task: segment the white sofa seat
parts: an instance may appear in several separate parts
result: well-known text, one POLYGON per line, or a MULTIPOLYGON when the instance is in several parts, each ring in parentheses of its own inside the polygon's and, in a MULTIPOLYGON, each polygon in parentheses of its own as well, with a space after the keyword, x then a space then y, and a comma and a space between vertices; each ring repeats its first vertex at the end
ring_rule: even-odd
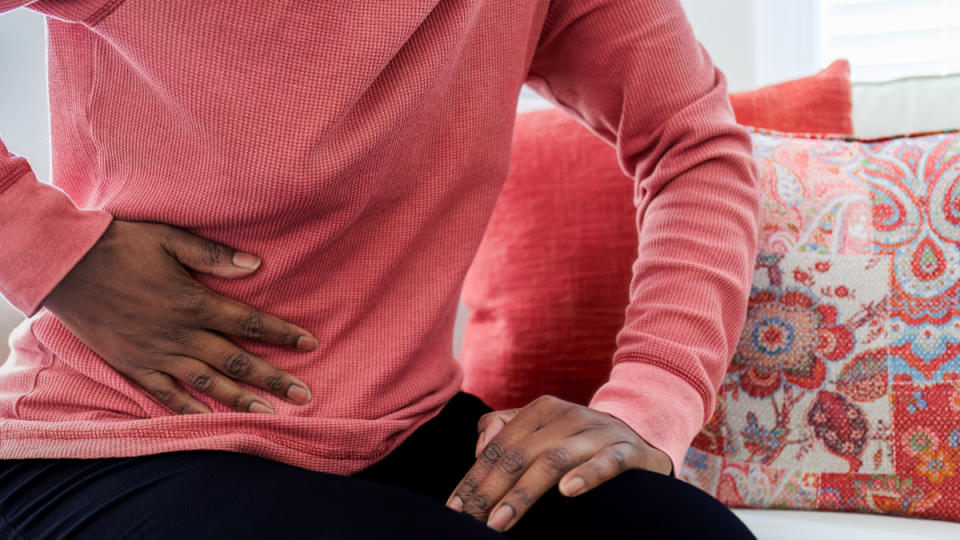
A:
POLYGON ((760 540, 897 540, 928 539, 933 540, 960 539, 960 523, 865 514, 780 510, 735 509, 734 512, 760 540))

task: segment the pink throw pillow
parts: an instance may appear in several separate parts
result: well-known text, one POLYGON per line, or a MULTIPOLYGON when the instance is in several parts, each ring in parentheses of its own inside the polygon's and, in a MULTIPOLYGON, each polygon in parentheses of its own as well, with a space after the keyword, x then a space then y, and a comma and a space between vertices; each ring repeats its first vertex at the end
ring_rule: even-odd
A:
POLYGON ((837 60, 817 74, 813 76, 769 86, 756 90, 730 94, 730 99, 738 122, 744 125, 787 132, 812 133, 853 134, 851 114, 852 102, 849 61, 837 60))

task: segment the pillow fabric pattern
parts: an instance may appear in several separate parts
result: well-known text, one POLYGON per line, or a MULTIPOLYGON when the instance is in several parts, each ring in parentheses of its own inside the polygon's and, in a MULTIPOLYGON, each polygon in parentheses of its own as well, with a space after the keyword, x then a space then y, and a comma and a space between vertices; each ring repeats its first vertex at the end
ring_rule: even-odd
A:
MULTIPOLYGON (((618 332, 622 327, 637 246, 632 181, 619 167, 614 149, 572 118, 553 108, 518 115, 514 136, 512 166, 478 252, 465 279, 462 298, 472 312, 467 323, 460 360, 466 373, 462 388, 479 396, 496 410, 523 406, 545 393, 584 405, 609 377, 618 332)), ((730 96, 734 111, 741 123, 746 119, 761 127, 783 130, 802 128, 820 133, 831 132, 849 133, 851 122, 849 63, 840 59, 813 76, 730 96)))
POLYGON ((760 171, 761 207, 760 243, 746 323, 720 392, 716 413, 693 442, 679 475, 733 507, 816 509, 901 515, 960 521, 960 180, 960 133, 942 133, 862 141, 830 137, 791 135, 755 130, 752 135, 760 171))

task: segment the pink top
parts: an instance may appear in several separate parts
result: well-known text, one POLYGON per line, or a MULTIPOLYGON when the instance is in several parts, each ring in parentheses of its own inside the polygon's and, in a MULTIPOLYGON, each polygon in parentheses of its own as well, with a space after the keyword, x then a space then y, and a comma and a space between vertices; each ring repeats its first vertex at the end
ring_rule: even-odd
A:
POLYGON ((510 1, 271 2, 240 0, 231 2, 104 0, 0 0, 0 12, 24 5, 48 15, 53 186, 37 182, 26 161, 0 148, 0 293, 30 317, 13 332, 11 357, 0 370, 0 458, 129 456, 188 449, 221 449, 250 453, 310 469, 349 475, 385 457, 459 391, 463 373, 451 350, 453 324, 462 283, 508 173, 518 92, 525 82, 616 147, 623 171, 635 179, 639 254, 610 380, 594 395, 590 406, 618 417, 680 465, 687 446, 714 409, 714 395, 742 329, 755 251, 757 214, 756 175, 747 133, 734 123, 723 76, 696 41, 678 1, 539 0, 510 1), (300 325, 317 337, 320 347, 307 354, 240 340, 240 344, 306 382, 314 397, 306 407, 284 402, 254 388, 277 410, 275 415, 239 413, 194 391, 214 413, 177 416, 106 364, 42 307, 42 299, 97 240, 112 219, 165 222, 263 258, 255 275, 234 281, 198 274, 199 281, 231 297, 300 325))

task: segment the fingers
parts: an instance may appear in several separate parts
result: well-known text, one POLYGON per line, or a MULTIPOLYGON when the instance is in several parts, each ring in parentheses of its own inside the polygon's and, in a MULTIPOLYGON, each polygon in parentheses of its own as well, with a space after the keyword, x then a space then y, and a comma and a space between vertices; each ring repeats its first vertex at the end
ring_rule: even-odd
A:
POLYGON ((275 316, 261 312, 247 305, 214 292, 209 311, 211 316, 204 320, 204 327, 229 335, 252 339, 275 345, 307 351, 315 349, 318 343, 316 339, 305 330, 295 325, 286 322, 275 316))
POLYGON ((567 471, 590 458, 602 446, 602 441, 583 437, 566 438, 569 432, 566 426, 554 424, 511 444, 503 444, 498 437, 490 440, 480 460, 497 459, 489 469, 478 468, 477 472, 468 472, 459 494, 463 502, 463 512, 494 526, 503 527, 522 516, 533 503, 558 482, 567 471), (503 502, 509 503, 507 509, 494 515, 503 502))
POLYGON ((543 396, 520 410, 496 411, 483 416, 478 422, 478 430, 482 432, 477 460, 454 490, 447 502, 448 507, 486 522, 490 527, 500 531, 509 529, 549 490, 563 480, 562 494, 570 496, 590 489, 618 475, 628 468, 646 468, 656 465, 655 450, 644 442, 629 426, 612 416, 550 396, 543 396))
MULTIPOLYGON (((526 514, 533 504, 555 485, 565 473, 578 464, 588 460, 597 453, 597 443, 585 437, 575 437, 547 447, 538 456, 520 476, 506 485, 506 491, 495 505, 490 509, 487 524, 500 532, 509 529, 526 514)), ((492 474, 477 488, 480 493, 504 489, 504 485, 497 485, 498 479, 492 474)))
POLYGON ((169 375, 155 371, 150 371, 137 375, 130 376, 151 394, 158 401, 173 411, 179 414, 192 414, 213 412, 206 405, 197 400, 173 380, 169 375))
POLYGON ((226 278, 234 278, 247 276, 259 267, 261 260, 255 255, 236 251, 229 247, 192 234, 182 229, 174 227, 164 226, 161 230, 160 243, 167 252, 185 266, 198 271, 226 278))
POLYGON ((219 332, 223 334, 252 339, 279 346, 306 351, 314 350, 318 344, 317 340, 308 332, 302 328, 228 297, 200 284, 187 276, 185 285, 179 289, 180 293, 173 301, 173 309, 184 327, 198 327, 219 332))
POLYGON ((480 453, 488 441, 497 435, 507 423, 513 420, 517 415, 521 409, 517 408, 514 409, 495 411, 483 415, 478 421, 478 441, 474 457, 479 458, 480 453))
POLYGON ((193 357, 182 355, 165 355, 162 362, 153 361, 154 368, 133 378, 145 388, 157 399, 172 410, 180 414, 212 412, 209 408, 193 397, 173 380, 206 395, 236 411, 269 414, 274 412, 273 407, 257 395, 234 382, 231 377, 268 391, 293 403, 302 404, 309 402, 312 396, 304 383, 216 334, 207 332, 200 338, 194 338, 190 344, 193 357))
POLYGON ((625 442, 621 442, 606 447, 587 461, 577 466, 565 474, 559 484, 559 491, 566 496, 574 496, 584 493, 632 468, 646 468, 641 465, 642 457, 638 449, 635 445, 625 442))
MULTIPOLYGON (((191 344, 190 355, 223 374, 251 385, 268 391, 272 394, 297 404, 304 404, 310 402, 311 394, 306 384, 300 380, 268 363, 261 358, 239 347, 228 340, 213 333, 205 332, 203 337, 191 344)), ((233 401, 218 400, 233 408, 233 401)), ((224 377, 217 372, 218 379, 224 377)))
MULTIPOLYGON (((498 429, 496 436, 486 437, 484 446, 480 451, 476 462, 466 474, 447 501, 447 506, 455 510, 470 513, 478 518, 485 518, 487 506, 497 501, 477 496, 476 491, 481 482, 503 457, 507 448, 513 448, 514 444, 529 434, 535 432, 547 422, 541 409, 532 405, 520 409, 509 422, 498 428, 495 426, 505 417, 511 415, 500 415, 489 413, 478 422, 478 428, 490 422, 490 429, 498 429)), ((511 452, 506 456, 505 465, 523 461, 524 456, 511 452)))
MULTIPOLYGON (((317 347, 317 340, 305 330, 282 320, 200 286, 185 288, 188 298, 182 299, 183 307, 181 313, 204 321, 209 329, 216 330, 225 334, 259 340, 272 344, 309 351, 317 347)), ((259 267, 260 259, 254 255, 235 251, 229 247, 189 233, 176 227, 161 226, 160 245, 172 256, 183 265, 192 269, 226 278, 241 277, 248 275, 259 267)))
POLYGON ((244 389, 227 377, 214 370, 208 365, 196 359, 185 357, 171 357, 168 369, 169 374, 183 384, 228 406, 235 411, 268 414, 273 414, 273 408, 267 403, 251 392, 244 389))

